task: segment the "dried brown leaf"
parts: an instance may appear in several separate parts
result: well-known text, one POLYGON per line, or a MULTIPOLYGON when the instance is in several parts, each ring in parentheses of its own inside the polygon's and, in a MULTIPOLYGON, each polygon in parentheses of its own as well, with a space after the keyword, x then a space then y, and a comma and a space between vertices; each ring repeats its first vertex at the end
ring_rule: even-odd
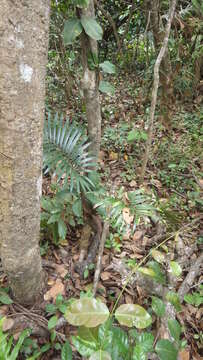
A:
POLYGON ((57 279, 55 283, 51 289, 47 291, 45 295, 44 296, 44 300, 47 301, 52 300, 52 298, 55 302, 57 296, 60 294, 64 295, 65 293, 65 287, 61 280, 59 279, 57 279))

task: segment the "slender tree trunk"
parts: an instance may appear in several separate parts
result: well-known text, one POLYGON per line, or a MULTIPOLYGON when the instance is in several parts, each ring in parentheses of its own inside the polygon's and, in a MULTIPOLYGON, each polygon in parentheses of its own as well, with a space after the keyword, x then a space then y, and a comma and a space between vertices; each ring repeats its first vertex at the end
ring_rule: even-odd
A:
POLYGON ((140 178, 140 183, 142 183, 144 179, 146 168, 150 153, 153 134, 153 129, 155 112, 157 100, 157 96, 159 84, 159 74, 160 66, 166 52, 170 33, 171 28, 171 24, 173 19, 174 14, 177 0, 172 0, 170 6, 168 20, 166 28, 165 35, 162 46, 158 55, 154 68, 154 80, 152 92, 151 106, 150 111, 150 115, 148 131, 148 136, 146 144, 146 149, 143 158, 141 171, 140 178))
MULTIPOLYGON (((100 149, 101 137, 101 110, 100 105, 99 92, 98 88, 99 82, 98 75, 96 70, 90 70, 88 63, 88 56, 92 55, 98 57, 98 50, 97 41, 91 38, 84 33, 82 35, 82 56, 83 74, 83 78, 81 83, 84 94, 84 100, 86 109, 86 113, 88 124, 88 134, 91 141, 91 149, 97 160, 100 149)), ((90 0, 88 6, 81 10, 81 16, 85 16, 95 18, 94 1, 90 0)))
MULTIPOLYGON (((163 123, 166 127, 170 127, 170 109, 173 99, 173 76, 170 58, 169 53, 167 48, 161 63, 159 72, 161 89, 160 103, 161 111, 161 119, 163 123)), ((164 38, 165 34, 164 29, 160 15, 159 6, 160 8, 160 0, 150 0, 149 4, 148 6, 151 12, 151 23, 154 40, 154 44, 157 55, 158 54, 162 45, 164 38)))
POLYGON ((47 56, 49 12, 49 0, 34 0, 30 1, 20 0, 1 0, 0 11, 0 231, 1 257, 4 270, 8 277, 14 298, 22 304, 32 304, 37 300, 43 285, 43 278, 39 246, 40 216, 40 201, 42 181, 41 171, 42 165, 42 146, 45 88, 44 84, 47 56))

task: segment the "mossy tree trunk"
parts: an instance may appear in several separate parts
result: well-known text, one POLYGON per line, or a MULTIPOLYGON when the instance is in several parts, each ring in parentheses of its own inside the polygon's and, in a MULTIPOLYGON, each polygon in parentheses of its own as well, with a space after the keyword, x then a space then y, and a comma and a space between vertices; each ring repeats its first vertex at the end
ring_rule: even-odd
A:
POLYGON ((20 0, 1 0, 0 11, 0 232, 1 258, 4 270, 8 277, 14 298, 19 302, 25 304, 33 304, 39 296, 43 286, 43 277, 39 247, 40 215, 40 201, 42 181, 41 171, 42 165, 42 147, 45 89, 45 75, 47 55, 49 16, 49 0, 34 0, 30 1, 20 0))

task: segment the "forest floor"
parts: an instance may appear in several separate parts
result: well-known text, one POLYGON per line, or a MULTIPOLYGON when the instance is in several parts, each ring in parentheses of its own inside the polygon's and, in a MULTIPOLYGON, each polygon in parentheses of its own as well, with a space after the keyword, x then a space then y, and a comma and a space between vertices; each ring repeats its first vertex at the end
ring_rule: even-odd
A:
MULTIPOLYGON (((171 121, 170 132, 166 130, 157 117, 155 125, 152 149, 145 179, 142 185, 146 192, 153 194, 164 221, 164 226, 161 230, 161 237, 157 238, 158 229, 155 224, 149 221, 141 221, 133 233, 128 232, 124 235, 111 229, 105 245, 102 261, 102 269, 97 292, 99 298, 112 310, 116 299, 120 296, 119 304, 126 303, 135 303, 149 308, 151 301, 151 296, 144 287, 130 281, 120 297, 126 275, 126 271, 130 272, 136 264, 146 258, 153 247, 169 238, 165 243, 165 251, 169 253, 171 260, 177 260, 182 266, 182 273, 175 285, 177 292, 190 269, 202 251, 203 231, 201 224, 202 190, 203 182, 201 178, 203 172, 202 163, 200 158, 203 130, 202 125, 203 113, 198 102, 186 103, 178 100, 171 110, 171 121), (182 249, 177 251, 177 245, 182 249)), ((142 93, 133 79, 121 77, 117 80, 115 96, 111 97, 103 96, 102 117, 103 115, 102 144, 100 155, 101 178, 107 189, 115 192, 123 186, 123 192, 139 189, 138 178, 142 155, 145 147, 146 133, 145 124, 150 106, 147 93, 142 93), (133 128, 136 139, 131 141, 129 135, 133 128)), ((90 269, 83 279, 74 269, 79 259, 79 241, 81 230, 80 226, 74 230, 70 228, 66 239, 57 247, 43 240, 41 244, 41 251, 43 255, 43 265, 46 272, 46 290, 43 303, 30 310, 29 318, 34 322, 37 314, 47 324, 50 317, 54 314, 61 319, 63 314, 60 310, 46 305, 60 303, 61 310, 70 298, 78 298, 85 293, 91 292, 94 273, 94 269, 90 269)), ((183 327, 182 338, 186 339, 187 345, 180 355, 180 360, 200 360, 203 347, 202 320, 203 309, 202 305, 203 301, 202 276, 197 276, 189 292, 194 296, 181 304, 181 309, 177 314, 177 318, 183 327)), ((76 333, 76 329, 62 321, 56 333, 58 343, 66 337, 76 333)), ((0 314, 14 316, 27 311, 16 304, 0 306, 0 314)), ((41 359, 60 359, 60 350, 54 344, 54 340, 49 350, 41 355, 41 359)), ((33 339, 41 346, 49 342, 47 335, 43 331, 41 335, 33 339)), ((159 332, 160 322, 154 317, 152 327, 152 331, 156 337, 159 332)), ((45 177, 43 187, 44 194, 50 194, 50 180, 45 177)), ((66 111, 69 116, 74 116, 73 108, 69 107, 66 111)), ((6 278, 2 274, 1 285, 6 286, 6 278)), ((38 319, 38 328, 42 325, 38 319)), ((75 360, 81 357, 75 354, 75 360)), ((29 347, 23 350, 28 351, 29 347)))

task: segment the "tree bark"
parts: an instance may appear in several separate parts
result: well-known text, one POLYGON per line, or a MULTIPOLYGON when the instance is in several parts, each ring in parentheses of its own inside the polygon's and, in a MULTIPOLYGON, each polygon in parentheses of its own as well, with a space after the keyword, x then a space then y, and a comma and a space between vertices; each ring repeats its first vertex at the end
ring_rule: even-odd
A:
POLYGON ((159 74, 160 66, 166 52, 170 33, 171 27, 172 22, 175 11, 176 3, 177 0, 172 0, 169 11, 168 20, 166 27, 165 35, 162 46, 159 53, 155 63, 154 70, 154 79, 152 93, 149 124, 148 131, 148 136, 146 144, 146 147, 142 162, 142 166, 140 176, 139 182, 142 183, 144 179, 146 168, 150 153, 153 134, 154 119, 156 106, 157 102, 157 96, 159 84, 159 74))
POLYGON ((33 304, 37 299, 42 289, 43 283, 43 277, 39 247, 40 215, 40 201, 42 182, 42 148, 45 90, 45 75, 47 56, 49 16, 49 0, 34 0, 30 1, 20 0, 1 0, 0 11, 0 237, 2 265, 8 277, 12 292, 15 299, 22 304, 33 304))
MULTIPOLYGON (((82 37, 82 56, 83 74, 83 78, 81 83, 84 94, 84 100, 86 109, 86 113, 88 124, 88 134, 91 141, 91 146, 90 148, 97 161, 100 148, 101 138, 101 112, 99 94, 98 86, 99 84, 99 80, 98 75, 96 70, 91 70, 88 65, 88 57, 92 54, 98 58, 98 50, 97 41, 93 39, 88 36, 83 32, 82 37)), ((81 16, 91 17, 94 18, 95 16, 94 1, 90 0, 88 6, 81 10, 81 16)))
MULTIPOLYGON (((160 99, 161 115, 161 119, 163 123, 166 127, 170 127, 170 110, 173 99, 173 76, 170 58, 169 52, 167 48, 160 66, 159 74, 160 76, 161 94, 160 99)), ((151 23, 152 31, 154 39, 154 44, 157 55, 158 54, 162 45, 164 38, 165 34, 161 18, 160 17, 160 0, 154 0, 149 2, 149 8, 151 12, 151 23)))

